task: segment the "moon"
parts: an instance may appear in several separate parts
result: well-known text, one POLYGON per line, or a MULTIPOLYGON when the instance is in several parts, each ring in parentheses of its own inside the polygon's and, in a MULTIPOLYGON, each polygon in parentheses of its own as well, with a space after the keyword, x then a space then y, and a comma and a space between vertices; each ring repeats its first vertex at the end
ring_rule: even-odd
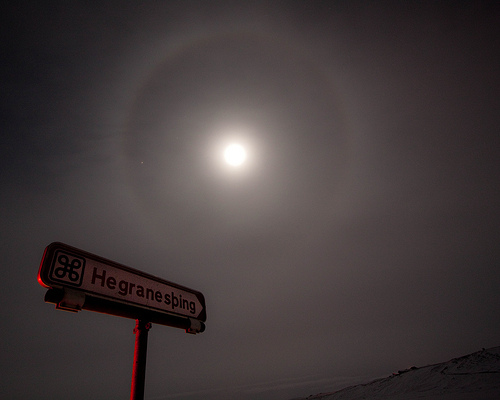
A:
POLYGON ((225 149, 224 154, 224 158, 226 162, 230 165, 235 166, 240 166, 245 162, 246 158, 246 152, 243 146, 236 144, 229 144, 225 149))

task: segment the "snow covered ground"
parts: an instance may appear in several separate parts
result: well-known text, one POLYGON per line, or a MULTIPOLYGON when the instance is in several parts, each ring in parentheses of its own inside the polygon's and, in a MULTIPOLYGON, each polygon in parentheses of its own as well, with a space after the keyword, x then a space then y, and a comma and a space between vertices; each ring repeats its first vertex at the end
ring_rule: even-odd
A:
POLYGON ((391 376, 373 381, 369 383, 349 387, 333 393, 325 393, 310 396, 304 399, 337 400, 381 399, 392 400, 414 400, 418 399, 433 400, 500 400, 500 347, 490 348, 486 349, 442 363, 399 371, 391 376))

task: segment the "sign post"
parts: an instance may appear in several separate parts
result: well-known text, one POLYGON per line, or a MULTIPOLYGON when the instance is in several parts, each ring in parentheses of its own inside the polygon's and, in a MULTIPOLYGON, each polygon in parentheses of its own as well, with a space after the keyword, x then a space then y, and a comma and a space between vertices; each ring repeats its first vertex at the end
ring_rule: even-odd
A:
POLYGON ((148 331, 151 327, 151 323, 138 319, 136 322, 136 326, 134 330, 135 336, 136 334, 132 377, 131 392, 130 400, 143 400, 144 396, 146 364, 148 331))
POLYGON ((205 299, 201 292, 179 285, 61 243, 55 242, 46 247, 38 273, 38 282, 48 289, 44 301, 56 304, 57 309, 74 312, 82 310, 94 311, 137 320, 134 332, 136 334, 131 393, 131 400, 143 400, 144 394, 148 331, 153 323, 184 329, 187 333, 196 334, 205 331, 206 312, 205 299))

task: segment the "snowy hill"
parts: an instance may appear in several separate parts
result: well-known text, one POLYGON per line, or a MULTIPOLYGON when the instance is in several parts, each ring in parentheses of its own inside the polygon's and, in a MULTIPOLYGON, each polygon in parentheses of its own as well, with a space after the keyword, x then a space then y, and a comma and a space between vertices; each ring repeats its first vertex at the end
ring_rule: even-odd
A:
POLYGON ((500 400, 500 346, 495 348, 487 349, 445 362, 418 368, 414 367, 395 373, 391 376, 373 381, 369 383, 349 387, 333 393, 326 393, 309 396, 308 400, 316 399, 327 400, 356 400, 360 399, 413 400, 419 399, 426 400, 500 400))

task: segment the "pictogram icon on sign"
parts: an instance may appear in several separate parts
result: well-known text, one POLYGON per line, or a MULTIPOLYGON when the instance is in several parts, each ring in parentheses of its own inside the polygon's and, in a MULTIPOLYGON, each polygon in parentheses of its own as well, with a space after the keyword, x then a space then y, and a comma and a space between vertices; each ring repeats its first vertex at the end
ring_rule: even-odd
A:
POLYGON ((85 258, 73 255, 67 252, 57 251, 54 257, 50 275, 52 280, 78 287, 82 284, 85 262, 85 258))

